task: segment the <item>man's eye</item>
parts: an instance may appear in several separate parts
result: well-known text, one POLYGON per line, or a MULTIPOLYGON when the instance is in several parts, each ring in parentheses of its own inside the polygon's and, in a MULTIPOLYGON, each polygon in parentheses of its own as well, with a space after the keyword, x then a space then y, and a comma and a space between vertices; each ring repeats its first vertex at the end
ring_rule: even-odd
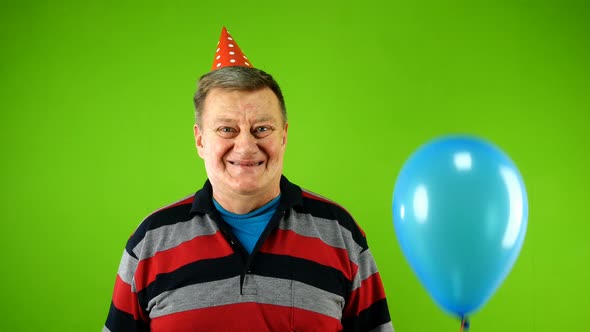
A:
POLYGON ((219 127, 217 130, 219 134, 225 137, 231 136, 235 135, 237 131, 233 128, 231 127, 219 127))
POLYGON ((254 135, 256 135, 258 137, 264 137, 270 134, 271 130, 271 128, 266 126, 262 126, 260 127, 256 127, 254 130, 254 135))

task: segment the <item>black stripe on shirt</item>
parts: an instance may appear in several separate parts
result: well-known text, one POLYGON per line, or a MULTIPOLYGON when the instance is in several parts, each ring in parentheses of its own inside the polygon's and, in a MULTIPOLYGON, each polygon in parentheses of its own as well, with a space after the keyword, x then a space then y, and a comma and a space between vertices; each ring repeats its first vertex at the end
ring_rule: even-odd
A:
POLYGON ((387 304, 385 298, 374 303, 368 308, 360 312, 358 316, 345 318, 342 322, 343 328, 343 332, 362 331, 370 331, 383 324, 390 322, 390 317, 387 304))
POLYGON ((149 331, 149 326, 142 321, 138 321, 134 319, 132 315, 126 312, 120 310, 116 308, 112 302, 111 303, 110 309, 105 325, 111 332, 138 332, 149 331))
POLYGON ((235 254, 220 258, 202 260, 182 266, 176 270, 171 272, 158 275, 154 281, 138 293, 138 300, 145 309, 149 301, 153 298, 164 292, 184 287, 190 285, 208 282, 230 278, 240 275, 241 267, 243 264, 240 255, 235 254))
POLYGON ((259 252, 254 262, 255 266, 251 266, 252 272, 256 274, 270 277, 295 280, 346 298, 351 285, 351 281, 349 281, 341 271, 309 260, 289 256, 264 253, 259 252))
POLYGON ((191 207, 191 203, 170 207, 157 211, 146 217, 136 230, 127 243, 126 248, 127 252, 133 257, 137 258, 133 251, 135 248, 143 239, 148 231, 168 225, 172 225, 177 223, 186 221, 191 219, 189 214, 191 207))

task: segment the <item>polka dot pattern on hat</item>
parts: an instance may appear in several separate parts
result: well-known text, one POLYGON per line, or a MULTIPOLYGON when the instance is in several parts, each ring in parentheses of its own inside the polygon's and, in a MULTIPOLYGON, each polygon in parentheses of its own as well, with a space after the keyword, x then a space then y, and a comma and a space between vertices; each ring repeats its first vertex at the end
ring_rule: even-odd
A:
POLYGON ((219 42, 217 44, 217 48, 211 70, 213 70, 228 66, 236 66, 253 67, 247 57, 245 56, 236 42, 226 29, 227 28, 223 27, 219 42))

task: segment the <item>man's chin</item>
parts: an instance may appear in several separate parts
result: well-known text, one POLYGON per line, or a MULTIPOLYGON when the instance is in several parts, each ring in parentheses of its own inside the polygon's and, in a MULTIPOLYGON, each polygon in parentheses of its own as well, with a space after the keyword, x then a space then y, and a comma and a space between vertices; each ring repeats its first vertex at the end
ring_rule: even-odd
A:
POLYGON ((260 183, 255 182, 253 183, 235 183, 232 187, 235 192, 242 195, 253 195, 258 193, 261 192, 262 188, 261 189, 260 183))

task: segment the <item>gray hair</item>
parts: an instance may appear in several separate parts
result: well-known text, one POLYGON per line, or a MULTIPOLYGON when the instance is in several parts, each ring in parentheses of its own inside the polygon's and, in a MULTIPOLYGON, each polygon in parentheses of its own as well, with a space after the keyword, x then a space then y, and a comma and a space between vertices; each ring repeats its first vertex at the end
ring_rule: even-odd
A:
POLYGON ((198 88, 194 96, 195 116, 195 123, 200 126, 203 111, 204 103, 209 91, 216 88, 226 89, 230 91, 234 90, 247 91, 255 91, 269 87, 274 93, 278 99, 280 106, 284 124, 287 122, 287 117, 286 108, 283 95, 278 84, 271 75, 259 69, 239 66, 230 66, 214 70, 204 75, 199 79, 198 88))

